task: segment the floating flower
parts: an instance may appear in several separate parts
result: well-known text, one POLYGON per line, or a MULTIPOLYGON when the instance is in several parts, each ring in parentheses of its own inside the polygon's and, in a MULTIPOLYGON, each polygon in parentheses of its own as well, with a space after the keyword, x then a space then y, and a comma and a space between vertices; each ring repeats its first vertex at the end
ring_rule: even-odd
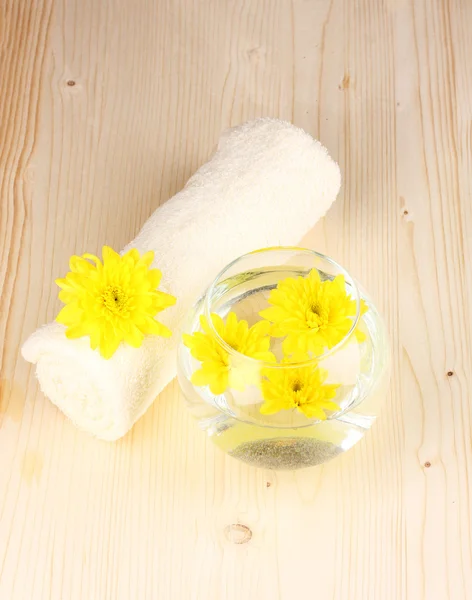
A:
MULTIPOLYGON (((200 321, 203 332, 196 332, 191 335, 183 334, 184 343, 190 350, 192 355, 202 363, 201 368, 193 373, 191 380, 195 386, 209 386, 211 392, 216 395, 224 393, 230 387, 241 391, 246 385, 258 383, 260 378, 259 365, 250 361, 235 359, 230 354, 218 341, 206 317, 202 314, 200 321)), ((261 321, 250 327, 247 321, 238 319, 234 312, 230 312, 227 317, 226 322, 216 313, 211 314, 212 325, 220 337, 233 349, 239 353, 260 361, 275 362, 275 357, 270 350, 270 324, 266 321, 261 321)))
POLYGON ((328 374, 326 370, 313 365, 304 367, 282 368, 265 368, 263 374, 268 378, 263 380, 261 385, 264 402, 260 409, 260 413, 270 415, 282 410, 287 410, 295 408, 309 418, 322 420, 326 419, 326 410, 337 411, 339 407, 332 399, 336 394, 339 384, 324 384, 328 374))
MULTIPOLYGON (((349 331, 356 315, 356 302, 346 292, 344 276, 339 274, 332 280, 321 281, 317 269, 312 269, 307 277, 289 277, 279 282, 276 289, 272 290, 269 297, 271 307, 260 312, 261 316, 274 324, 272 335, 279 337, 287 336, 282 346, 285 354, 311 353, 316 356, 322 353, 326 347, 331 348, 341 341, 349 331)), ((356 337, 360 342, 366 336, 356 329, 356 337)), ((361 315, 367 311, 366 303, 361 299, 361 315)))
POLYGON ((57 316, 56 321, 67 326, 66 336, 71 339, 89 336, 91 349, 99 348, 100 354, 107 360, 116 352, 121 340, 134 347, 140 347, 146 334, 169 337, 172 331, 154 319, 155 314, 176 303, 176 298, 166 293, 157 290, 162 276, 159 270, 150 268, 154 258, 154 252, 148 252, 141 256, 137 250, 133 249, 121 256, 105 245, 102 250, 103 262, 95 255, 72 256, 70 260, 70 271, 65 278, 56 280, 57 285, 62 288, 59 297, 66 305, 57 316))

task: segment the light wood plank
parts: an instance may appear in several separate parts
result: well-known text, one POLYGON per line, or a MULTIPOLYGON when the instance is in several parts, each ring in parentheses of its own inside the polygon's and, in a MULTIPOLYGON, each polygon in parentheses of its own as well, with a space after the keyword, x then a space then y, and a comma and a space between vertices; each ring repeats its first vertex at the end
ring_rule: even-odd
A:
POLYGON ((0 600, 212 599, 457 600, 472 598, 471 498, 472 286, 472 67, 472 5, 466 0, 235 0, 147 0, 127 1, 2 0, 0 28, 0 565, 0 600), (98 251, 104 242, 118 248, 130 240, 155 208, 176 192, 211 152, 223 128, 262 115, 289 119, 320 139, 340 163, 345 179, 341 196, 325 220, 308 236, 306 243, 337 258, 366 285, 385 314, 393 345, 393 382, 381 418, 367 438, 345 456, 321 468, 290 475, 257 471, 226 457, 207 442, 180 404, 177 385, 174 381, 130 433, 117 444, 100 443, 79 432, 39 393, 31 368, 18 356, 20 344, 37 325, 53 318, 60 307, 52 280, 65 272, 70 254, 98 251), (227 528, 239 522, 252 531, 250 542, 237 544, 227 528))

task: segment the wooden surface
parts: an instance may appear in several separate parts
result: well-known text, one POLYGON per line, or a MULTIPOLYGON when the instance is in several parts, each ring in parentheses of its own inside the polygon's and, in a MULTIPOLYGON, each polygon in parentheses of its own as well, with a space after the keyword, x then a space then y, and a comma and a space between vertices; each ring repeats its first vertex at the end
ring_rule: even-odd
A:
POLYGON ((466 0, 71 0, 0 0, 0 600, 305 600, 462 600, 472 597, 471 491, 472 487, 471 403, 472 239, 472 2, 466 0), (210 154, 222 129, 262 114, 291 120, 321 140, 341 165, 345 183, 337 203, 307 242, 339 260, 371 290, 386 318, 393 347, 393 383, 380 420, 364 441, 343 457, 321 468, 292 475, 258 471, 224 456, 204 438, 181 405, 176 383, 171 384, 127 437, 115 444, 100 443, 79 432, 39 393, 32 368, 19 357, 20 343, 40 324, 53 319, 59 308, 54 278, 65 273, 70 254, 98 251, 104 242, 118 248, 130 240, 155 208, 176 192, 210 154), (241 544, 227 527, 240 522, 252 531, 251 541, 241 544))

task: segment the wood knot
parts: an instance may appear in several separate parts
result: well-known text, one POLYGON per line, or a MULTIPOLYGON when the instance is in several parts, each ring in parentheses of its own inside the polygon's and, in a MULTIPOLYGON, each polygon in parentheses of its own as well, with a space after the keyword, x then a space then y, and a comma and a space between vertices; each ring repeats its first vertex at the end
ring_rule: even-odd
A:
POLYGON ((247 526, 240 524, 233 524, 226 526, 225 531, 226 538, 231 542, 235 544, 242 544, 246 543, 250 541, 252 537, 252 532, 247 526))
POLYGON ((22 461, 20 469, 22 478, 29 484, 32 484, 33 480, 39 483, 43 467, 43 460, 42 456, 37 453, 33 451, 29 451, 24 454, 22 461))
POLYGON ((247 50, 247 55, 250 61, 257 62, 258 62, 264 58, 265 53, 265 49, 261 47, 254 47, 247 50))
POLYGON ((72 87, 76 85, 76 82, 73 80, 69 80, 65 83, 67 83, 67 86, 72 87))
POLYGON ((347 89, 349 89, 351 82, 349 73, 346 73, 343 78, 343 79, 339 85, 338 84, 338 89, 341 91, 343 91, 347 89))
POLYGON ((431 462, 427 461, 426 463, 425 461, 424 467, 426 468, 430 468, 431 466, 431 462))
POLYGON ((448 378, 449 377, 452 377, 454 374, 455 373, 451 370, 450 369, 447 373, 448 378))

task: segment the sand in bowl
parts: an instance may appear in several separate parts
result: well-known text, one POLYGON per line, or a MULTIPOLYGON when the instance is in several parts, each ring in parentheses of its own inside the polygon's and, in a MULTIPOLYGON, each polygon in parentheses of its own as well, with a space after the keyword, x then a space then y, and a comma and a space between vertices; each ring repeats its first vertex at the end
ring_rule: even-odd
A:
POLYGON ((230 452, 230 455, 256 467, 281 470, 295 470, 301 468, 319 465, 329 460, 342 452, 341 448, 331 443, 311 438, 272 438, 243 443, 230 452))

